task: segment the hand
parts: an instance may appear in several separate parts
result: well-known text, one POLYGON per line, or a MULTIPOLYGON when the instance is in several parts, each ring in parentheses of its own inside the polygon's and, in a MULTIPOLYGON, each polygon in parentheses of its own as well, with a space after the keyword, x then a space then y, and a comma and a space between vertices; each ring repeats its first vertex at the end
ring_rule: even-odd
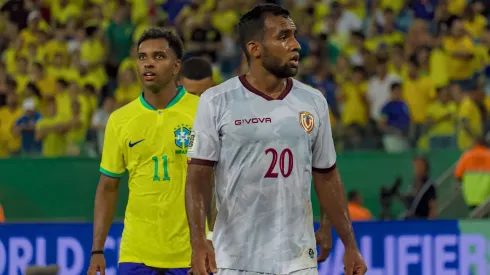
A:
POLYGON ((95 254, 91 256, 90 264, 87 275, 96 275, 98 271, 100 275, 105 275, 106 263, 105 258, 103 254, 95 254))
POLYGON ((316 243, 320 248, 320 253, 317 259, 317 262, 324 262, 328 257, 331 251, 332 247, 332 234, 331 229, 329 226, 328 228, 320 227, 315 234, 316 239, 316 243))
POLYGON ((345 275, 364 275, 367 271, 367 267, 357 247, 355 248, 347 248, 345 249, 344 258, 344 269, 345 275))
POLYGON ((205 240, 198 244, 194 245, 192 249, 192 254, 191 269, 188 274, 199 275, 207 275, 210 273, 217 273, 217 267, 215 259, 215 255, 213 247, 211 241, 205 240))

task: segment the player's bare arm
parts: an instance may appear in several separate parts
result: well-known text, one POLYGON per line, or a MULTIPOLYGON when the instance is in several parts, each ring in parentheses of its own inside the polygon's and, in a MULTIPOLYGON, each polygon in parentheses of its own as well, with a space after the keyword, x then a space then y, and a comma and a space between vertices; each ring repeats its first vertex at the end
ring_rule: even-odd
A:
POLYGON ((354 234, 347 206, 347 201, 342 181, 338 169, 334 168, 324 173, 318 172, 313 172, 314 185, 320 204, 322 211, 327 214, 329 220, 337 232, 345 247, 344 261, 345 269, 345 274, 351 275, 356 274, 365 274, 367 269, 359 252, 356 240, 354 234))
POLYGON ((207 241, 205 228, 206 224, 206 218, 210 210, 212 198, 213 183, 211 179, 213 171, 213 166, 194 164, 189 164, 186 185, 185 200, 187 217, 189 226, 192 250, 192 260, 191 267, 194 275, 208 274, 210 272, 216 273, 217 271, 213 250, 211 246, 207 241))
POLYGON ((321 211, 321 215, 320 226, 315 235, 317 244, 320 248, 320 253, 316 261, 321 262, 325 261, 328 257, 331 251, 332 247, 332 225, 327 215, 324 211, 321 211))
POLYGON ((114 217, 120 180, 119 178, 114 178, 101 174, 95 197, 94 218, 94 228, 93 245, 92 250, 103 250, 106 238, 114 217))
MULTIPOLYGON (((213 184, 212 194, 212 198, 210 202, 210 206, 209 206, 207 219, 208 229, 211 231, 213 231, 215 222, 216 220, 217 213, 216 204, 216 199, 214 193, 214 186, 213 184)), ((213 182, 214 177, 212 176, 211 182, 212 181, 213 182)))
POLYGON ((97 253, 92 255, 88 275, 97 274, 98 270, 101 275, 105 274, 105 260, 103 254, 100 252, 104 250, 104 245, 113 219, 115 211, 118 194, 118 190, 120 179, 109 177, 103 174, 101 174, 95 197, 94 218, 94 228, 92 252, 97 253))

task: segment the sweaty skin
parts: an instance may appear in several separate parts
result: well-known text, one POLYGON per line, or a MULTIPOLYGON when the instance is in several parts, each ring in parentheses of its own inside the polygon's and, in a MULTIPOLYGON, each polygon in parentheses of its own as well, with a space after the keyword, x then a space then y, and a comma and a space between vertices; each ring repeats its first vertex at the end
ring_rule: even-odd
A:
POLYGON ((327 215, 329 220, 337 232, 343 243, 346 248, 358 249, 347 207, 347 200, 345 194, 344 187, 341 181, 340 175, 337 168, 335 168, 325 173, 314 172, 313 174, 315 191, 316 191, 322 211, 327 215))

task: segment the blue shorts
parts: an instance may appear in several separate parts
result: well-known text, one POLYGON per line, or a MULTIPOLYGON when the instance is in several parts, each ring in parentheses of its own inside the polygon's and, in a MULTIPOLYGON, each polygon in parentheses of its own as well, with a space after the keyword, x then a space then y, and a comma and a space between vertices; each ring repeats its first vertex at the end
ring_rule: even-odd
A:
POLYGON ((147 266, 141 263, 119 263, 119 270, 118 274, 123 275, 186 275, 190 268, 172 268, 168 269, 162 268, 156 268, 147 266))

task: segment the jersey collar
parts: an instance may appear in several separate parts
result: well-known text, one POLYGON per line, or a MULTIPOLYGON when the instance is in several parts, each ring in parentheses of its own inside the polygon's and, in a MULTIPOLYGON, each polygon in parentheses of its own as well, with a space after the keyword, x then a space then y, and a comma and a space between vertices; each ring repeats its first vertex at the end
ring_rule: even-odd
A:
MULTIPOLYGON (((178 86, 177 88, 177 92, 176 96, 169 102, 169 104, 164 108, 167 109, 173 106, 179 102, 186 93, 186 91, 184 87, 182 86, 178 86)), ((139 99, 141 103, 143 106, 144 107, 149 110, 156 111, 157 109, 150 105, 145 99, 143 95, 143 93, 141 93, 139 99)))

